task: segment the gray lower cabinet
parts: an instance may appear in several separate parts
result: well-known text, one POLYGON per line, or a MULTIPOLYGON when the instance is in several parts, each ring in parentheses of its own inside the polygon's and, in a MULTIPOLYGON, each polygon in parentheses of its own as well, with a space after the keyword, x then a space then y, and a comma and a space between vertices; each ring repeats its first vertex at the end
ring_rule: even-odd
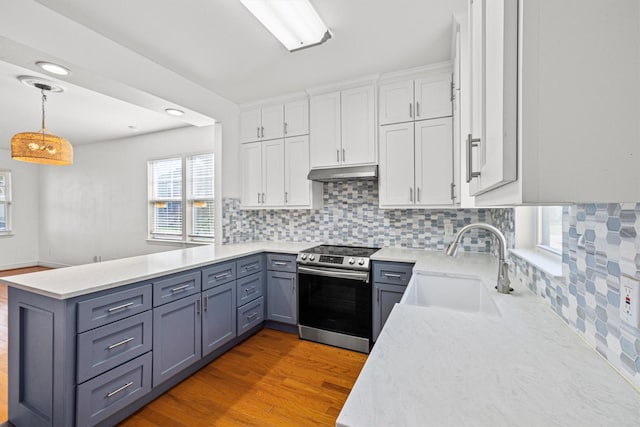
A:
POLYGON ((293 325, 297 325, 297 301, 296 284, 297 280, 296 273, 277 271, 268 271, 267 276, 267 302, 268 312, 267 319, 293 325))
POLYGON ((373 278, 373 291, 372 338, 374 342, 377 339, 394 305, 400 301, 406 289, 406 287, 412 275, 413 267, 413 263, 402 263, 377 261, 372 264, 373 278))
POLYGON ((237 320, 238 324, 238 334, 239 336, 249 331, 253 328, 261 323, 264 319, 264 298, 260 297, 253 301, 238 308, 238 316, 237 320))
POLYGON ((223 285, 217 286, 202 293, 203 303, 202 330, 202 352, 203 357, 224 345, 232 340, 236 337, 237 332, 236 313, 236 282, 234 281, 223 285))
POLYGON ((153 313, 153 383, 154 387, 201 359, 201 347, 202 343, 201 332, 201 298, 200 293, 154 308, 153 313))

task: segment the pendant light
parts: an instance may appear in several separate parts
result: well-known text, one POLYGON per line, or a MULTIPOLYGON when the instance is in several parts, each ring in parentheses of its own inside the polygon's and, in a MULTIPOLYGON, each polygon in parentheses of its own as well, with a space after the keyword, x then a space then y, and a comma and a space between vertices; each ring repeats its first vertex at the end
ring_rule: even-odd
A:
POLYGON ((48 132, 45 126, 45 103, 47 99, 45 91, 51 91, 52 87, 44 83, 34 83, 33 86, 40 90, 42 95, 42 127, 40 131, 36 132, 24 132, 14 135, 11 140, 11 151, 13 159, 26 162, 51 165, 71 165, 73 162, 73 148, 69 141, 63 138, 48 132))

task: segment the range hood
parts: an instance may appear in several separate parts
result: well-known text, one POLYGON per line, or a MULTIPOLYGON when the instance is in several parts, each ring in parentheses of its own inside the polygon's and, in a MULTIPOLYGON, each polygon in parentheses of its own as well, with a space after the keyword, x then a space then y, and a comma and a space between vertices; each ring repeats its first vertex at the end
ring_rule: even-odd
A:
POLYGON ((312 169, 309 173, 307 178, 312 181, 327 182, 334 182, 360 180, 378 180, 378 165, 368 165, 366 166, 358 166, 340 167, 321 169, 312 169))

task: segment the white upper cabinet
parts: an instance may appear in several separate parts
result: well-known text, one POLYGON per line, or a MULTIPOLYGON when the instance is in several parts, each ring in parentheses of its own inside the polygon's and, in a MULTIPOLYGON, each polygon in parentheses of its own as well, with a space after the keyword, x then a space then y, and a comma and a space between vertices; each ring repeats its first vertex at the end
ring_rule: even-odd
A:
POLYGON ((311 167, 316 168, 368 164, 375 164, 377 155, 375 139, 375 91, 372 85, 360 87, 324 94, 312 96, 310 104, 310 143, 311 167))
POLYGON ((284 165, 285 198, 284 202, 287 207, 307 207, 311 204, 312 188, 312 182, 306 179, 309 171, 309 136, 298 136, 285 139, 284 165))
POLYGON ((375 128, 375 109, 374 90, 373 85, 346 90, 341 91, 341 140, 342 144, 341 153, 341 163, 344 165, 355 165, 360 164, 375 163, 376 159, 375 128))
POLYGON ((262 194, 263 190, 262 185, 262 146, 260 142, 241 144, 242 185, 242 203, 244 207, 258 207, 262 205, 262 194))
POLYGON ((340 107, 340 92, 334 92, 334 93, 312 96, 310 100, 310 150, 311 168, 318 167, 333 166, 340 163, 341 150, 340 107))
POLYGON ((284 108, 282 104, 273 106, 261 108, 261 139, 266 140, 282 138, 284 137, 284 108))
POLYGON ((291 102, 284 104, 284 115, 285 119, 284 126, 284 136, 287 137, 305 135, 309 134, 309 103, 307 99, 291 102))
POLYGON ((284 205, 285 194, 284 181, 284 161, 285 157, 284 152, 284 148, 285 144, 283 139, 276 139, 262 142, 262 180, 263 186, 262 205, 266 207, 274 207, 284 205))
POLYGON ((395 124, 380 127, 380 156, 379 173, 380 207, 451 207, 455 201, 452 191, 454 164, 454 158, 452 128, 452 117, 395 124))
POLYGON ((467 164, 466 179, 470 185, 470 194, 475 195, 516 180, 517 160, 517 2, 510 0, 472 0, 470 8, 471 56, 472 77, 471 82, 472 113, 471 131, 466 140, 466 149, 471 162, 467 164))
POLYGON ((450 71, 445 72, 433 72, 422 78, 384 83, 379 86, 379 120, 381 125, 452 116, 452 75, 450 71))
POLYGON ((638 48, 640 17, 637 0, 621 0, 614 3, 597 0, 585 0, 578 2, 531 0, 471 0, 470 4, 469 39, 471 82, 471 152, 470 187, 477 206, 502 206, 507 205, 627 202, 640 201, 640 130, 637 122, 640 115, 640 52, 638 48))
POLYGON ((241 142, 249 142, 256 141, 260 140, 261 122, 261 109, 253 109, 251 110, 241 112, 240 118, 241 128, 241 142))

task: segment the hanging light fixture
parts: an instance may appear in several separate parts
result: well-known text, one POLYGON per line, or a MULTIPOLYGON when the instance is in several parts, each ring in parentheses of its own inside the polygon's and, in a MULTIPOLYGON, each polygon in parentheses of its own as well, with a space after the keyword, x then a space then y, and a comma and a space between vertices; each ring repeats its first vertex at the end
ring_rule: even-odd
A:
POLYGON ((14 135, 11 140, 11 148, 12 158, 16 160, 33 163, 53 165, 71 165, 73 162, 73 148, 69 141, 63 138, 48 132, 45 126, 45 104, 47 97, 44 91, 52 91, 52 86, 40 82, 36 82, 31 85, 40 90, 42 95, 42 127, 40 131, 36 132, 24 132, 14 135))

